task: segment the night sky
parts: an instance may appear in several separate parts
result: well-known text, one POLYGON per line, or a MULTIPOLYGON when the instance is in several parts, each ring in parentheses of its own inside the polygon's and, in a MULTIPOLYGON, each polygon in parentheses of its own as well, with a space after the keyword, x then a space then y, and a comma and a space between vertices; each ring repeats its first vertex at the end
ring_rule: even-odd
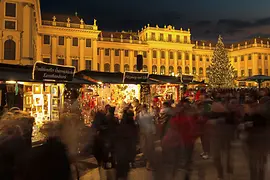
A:
POLYGON ((154 27, 157 23, 160 27, 171 24, 178 29, 182 26, 184 29, 191 28, 192 40, 216 40, 219 33, 223 36, 224 41, 230 42, 239 41, 257 36, 264 37, 270 37, 270 0, 182 0, 78 0, 74 1, 62 0, 41 0, 41 9, 43 13, 66 14, 74 15, 78 11, 78 16, 83 18, 86 23, 92 24, 95 17, 101 30, 114 31, 131 30, 135 31, 139 30, 145 25, 150 24, 154 27))

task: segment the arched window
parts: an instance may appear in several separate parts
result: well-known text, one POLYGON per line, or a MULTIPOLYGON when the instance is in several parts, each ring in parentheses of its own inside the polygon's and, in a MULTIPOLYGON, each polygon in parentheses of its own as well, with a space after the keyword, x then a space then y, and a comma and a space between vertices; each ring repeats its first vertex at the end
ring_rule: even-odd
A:
POLYGON ((185 67, 185 74, 190 74, 189 67, 185 67))
POLYGON ((210 69, 208 66, 206 69, 206 76, 209 77, 209 73, 210 69))
POLYGON ((180 65, 179 67, 178 65, 177 70, 178 75, 181 75, 182 73, 182 69, 180 65))
POLYGON ((152 67, 152 74, 157 74, 157 67, 158 66, 154 65, 152 67))
POLYGON ((9 39, 10 40, 6 40, 4 44, 4 59, 7 60, 15 60, 16 58, 16 44, 13 40, 9 39))
POLYGON ((133 71, 136 72, 137 72, 137 65, 134 65, 133 67, 133 71))
POLYGON ((127 64, 124 65, 124 69, 125 73, 127 71, 129 71, 129 65, 127 64))
POLYGON ((114 72, 120 72, 120 65, 119 64, 115 64, 114 67, 114 72))
POLYGON ((148 72, 148 68, 147 65, 143 65, 143 72, 148 72))
POLYGON ((199 75, 203 75, 203 68, 201 66, 199 69, 199 75))
POLYGON ((160 74, 163 75, 165 74, 165 66, 161 66, 160 69, 160 74))
POLYGON ((192 69, 192 74, 196 75, 196 68, 194 66, 192 69))
POLYGON ((111 64, 108 63, 104 64, 104 72, 110 72, 110 65, 111 64))
POLYGON ((174 67, 173 66, 169 66, 169 75, 172 76, 174 75, 174 67))

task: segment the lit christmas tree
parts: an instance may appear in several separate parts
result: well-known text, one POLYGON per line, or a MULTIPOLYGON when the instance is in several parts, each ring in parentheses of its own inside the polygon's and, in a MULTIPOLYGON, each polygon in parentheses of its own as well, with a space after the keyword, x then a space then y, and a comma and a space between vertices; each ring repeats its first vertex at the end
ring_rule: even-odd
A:
POLYGON ((219 36, 218 41, 216 45, 216 47, 213 53, 213 58, 210 66, 209 67, 209 73, 208 71, 209 79, 209 83, 212 88, 230 88, 234 86, 234 69, 231 64, 228 57, 227 51, 224 46, 224 43, 222 42, 222 38, 223 37, 219 36))

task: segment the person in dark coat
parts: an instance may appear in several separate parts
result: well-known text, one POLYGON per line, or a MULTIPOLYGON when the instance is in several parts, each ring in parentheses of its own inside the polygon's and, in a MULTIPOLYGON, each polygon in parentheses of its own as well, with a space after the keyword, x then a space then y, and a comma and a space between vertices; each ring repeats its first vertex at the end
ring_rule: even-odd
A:
POLYGON ((133 162, 136 155, 136 148, 137 130, 136 126, 134 122, 134 114, 132 111, 125 109, 123 113, 123 118, 120 125, 116 128, 116 133, 114 143, 115 150, 116 164, 116 179, 119 180, 126 180, 128 176, 128 173, 130 169, 130 163, 133 162))

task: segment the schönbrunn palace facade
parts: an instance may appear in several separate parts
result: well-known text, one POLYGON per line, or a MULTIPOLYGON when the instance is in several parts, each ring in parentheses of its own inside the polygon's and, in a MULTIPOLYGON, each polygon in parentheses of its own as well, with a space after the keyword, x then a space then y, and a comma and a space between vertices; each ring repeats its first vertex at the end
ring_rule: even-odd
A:
MULTIPOLYGON (((95 19, 92 25, 85 24, 84 20, 76 16, 68 16, 49 14, 41 14, 40 4, 39 0, 1 0, 0 5, 0 63, 31 65, 37 60, 55 64, 75 66, 78 71, 86 69, 109 72, 115 72, 136 71, 136 58, 138 54, 143 55, 144 59, 143 71, 148 71, 149 73, 165 75, 176 75, 183 74, 194 75, 195 79, 199 80, 203 80, 207 78, 207 69, 212 58, 215 45, 205 41, 200 41, 192 42, 190 29, 186 30, 178 29, 171 25, 160 27, 147 25, 137 32, 106 32, 99 29, 95 19)), ((257 38, 234 44, 228 46, 229 57, 233 66, 236 70, 235 75, 240 78, 259 74, 268 75, 270 67, 270 39, 257 38)))

